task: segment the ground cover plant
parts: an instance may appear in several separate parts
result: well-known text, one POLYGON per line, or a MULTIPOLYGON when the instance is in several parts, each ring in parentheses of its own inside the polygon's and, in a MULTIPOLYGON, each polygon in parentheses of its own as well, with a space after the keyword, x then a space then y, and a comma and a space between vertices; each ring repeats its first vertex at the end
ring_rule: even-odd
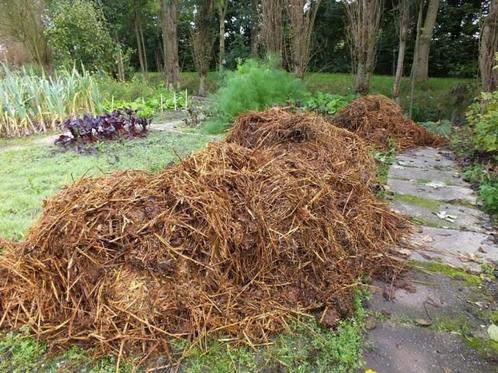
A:
POLYGON ((319 311, 322 320, 340 318, 353 312, 354 289, 365 274, 383 273, 399 266, 388 254, 389 247, 402 241, 408 227, 407 221, 389 210, 370 189, 370 181, 375 179, 375 166, 362 139, 309 114, 294 114, 276 110, 242 117, 232 130, 226 143, 216 143, 158 174, 150 174, 136 171, 116 174, 110 177, 83 179, 46 203, 44 213, 25 241, 18 244, 5 243, 6 249, 0 260, 2 270, 1 305, 5 324, 15 328, 29 319, 42 317, 45 322, 30 324, 31 331, 56 344, 80 343, 96 347, 101 353, 141 352, 144 343, 151 348, 165 348, 158 341, 168 342, 169 337, 189 337, 194 340, 216 330, 248 343, 265 341, 297 314, 319 311), (107 290, 105 299, 91 290, 102 286, 107 290), (23 282, 17 273, 30 280, 20 289, 15 283, 23 282), (258 129, 251 138, 245 135, 256 125, 258 129), (29 287, 33 281, 47 286, 29 287), (74 309, 84 310, 77 318, 74 309), (34 245, 36 250, 22 249, 34 245), (116 327, 121 338, 116 339, 116 327))
POLYGON ((104 102, 104 110, 111 112, 115 110, 126 109, 130 109, 135 110, 140 117, 151 119, 156 115, 167 110, 186 110, 189 106, 189 95, 187 90, 177 93, 177 92, 164 89, 158 89, 151 97, 140 97, 130 101, 123 99, 119 99, 114 96, 104 102))

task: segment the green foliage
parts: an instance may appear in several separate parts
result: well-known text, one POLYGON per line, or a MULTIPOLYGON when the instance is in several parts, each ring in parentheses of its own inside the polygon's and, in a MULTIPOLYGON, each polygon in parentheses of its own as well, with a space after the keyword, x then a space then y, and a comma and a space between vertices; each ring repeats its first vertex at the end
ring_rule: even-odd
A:
POLYGON ((274 105, 283 105, 291 101, 298 101, 305 97, 306 91, 303 83, 291 74, 283 70, 277 68, 268 63, 261 63, 254 60, 248 60, 239 65, 235 71, 231 72, 227 72, 226 79, 222 86, 214 96, 215 102, 213 110, 215 115, 214 119, 205 126, 205 130, 210 133, 222 133, 238 115, 244 112, 252 110, 262 110, 274 105))
POLYGON ((138 110, 138 115, 145 118, 152 119, 156 113, 162 112, 166 110, 180 110, 188 108, 188 92, 177 93, 166 89, 163 89, 158 91, 152 96, 145 99, 144 97, 138 98, 132 101, 120 100, 115 100, 113 98, 104 104, 104 110, 110 112, 116 109, 125 108, 130 108, 134 110, 138 110))
POLYGON ((0 69, 0 137, 8 137, 21 136, 43 131, 55 129, 57 122, 70 115, 77 114, 85 111, 96 112, 100 111, 102 99, 99 89, 94 78, 85 70, 81 72, 75 69, 61 71, 53 76, 49 77, 30 69, 12 70, 2 65, 0 69))
POLYGON ((488 171, 482 165, 478 164, 473 164, 473 165, 466 167, 463 172, 463 175, 466 180, 475 185, 478 185, 484 183, 490 182, 492 179, 492 177, 488 171))
POLYGON ((103 98, 108 101, 113 100, 134 101, 138 99, 146 99, 146 100, 155 96, 166 89, 162 75, 157 74, 151 79, 151 74, 149 74, 149 79, 145 79, 141 74, 134 75, 130 80, 122 81, 117 80, 104 73, 95 74, 103 98))
POLYGON ((38 366, 41 359, 46 350, 46 346, 43 344, 31 338, 10 333, 0 340, 0 371, 5 372, 22 372, 35 371, 38 366))
MULTIPOLYGON (((7 372, 17 373, 32 372, 48 373, 67 372, 77 372, 84 371, 90 373, 113 373, 117 371, 116 359, 112 357, 106 357, 96 360, 92 358, 84 351, 76 347, 71 348, 63 354, 55 355, 47 354, 48 350, 46 344, 35 339, 24 333, 9 333, 0 337, 0 372, 7 372)), ((128 373, 133 371, 133 366, 131 361, 122 361, 118 373, 128 373)))
POLYGON ((303 104, 303 108, 308 111, 312 111, 317 112, 323 114, 327 114, 334 115, 338 111, 347 105, 351 100, 351 99, 340 95, 336 95, 324 92, 317 91, 313 93, 305 100, 303 104))
POLYGON ((481 185, 479 189, 479 198, 485 210, 489 212, 494 214, 498 214, 498 180, 493 182, 487 182, 481 185))
POLYGON ((498 152, 498 91, 490 93, 483 92, 481 95, 481 99, 471 105, 467 114, 467 118, 471 126, 473 126, 474 132, 473 142, 475 147, 478 151, 489 152, 498 152))
POLYGON ((86 0, 62 0, 55 2, 53 12, 46 34, 50 45, 55 53, 55 58, 59 65, 66 67, 81 66, 91 71, 103 70, 112 71, 116 63, 116 57, 120 47, 111 37, 105 20, 100 8, 96 7, 92 1, 86 0))
POLYGON ((387 183, 388 174, 390 166, 392 165, 395 159, 395 147, 391 147, 388 151, 384 152, 376 150, 372 150, 371 153, 372 156, 376 161, 378 167, 377 172, 377 176, 380 183, 385 184, 387 183))
POLYGON ((362 364, 361 353, 363 343, 364 321, 366 317, 366 312, 362 304, 362 297, 358 296, 356 300, 356 310, 352 318, 341 322, 334 333, 320 326, 314 318, 305 318, 292 324, 289 331, 277 337, 274 346, 267 351, 267 360, 283 363, 287 371, 294 372, 352 372, 358 370, 362 364))
POLYGON ((450 138, 450 136, 452 133, 452 127, 453 129, 452 123, 448 120, 439 120, 441 121, 434 122, 428 121, 430 122, 423 122, 418 124, 420 124, 428 130, 433 133, 446 138, 450 138))

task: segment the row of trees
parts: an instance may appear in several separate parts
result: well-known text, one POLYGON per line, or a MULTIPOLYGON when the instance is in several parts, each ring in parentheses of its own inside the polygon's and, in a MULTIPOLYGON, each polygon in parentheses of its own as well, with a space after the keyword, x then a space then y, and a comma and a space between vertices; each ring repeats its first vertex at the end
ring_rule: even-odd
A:
POLYGON ((135 64, 145 74, 152 69, 164 70, 167 84, 172 87, 178 87, 180 68, 192 66, 200 75, 199 94, 205 94, 207 72, 216 65, 221 74, 226 66, 232 67, 238 57, 270 55, 283 66, 302 78, 308 69, 326 69, 332 62, 343 61, 339 72, 351 67, 356 76, 354 86, 356 92, 365 93, 369 90, 370 78, 376 68, 382 72, 392 71, 395 76, 393 96, 398 98, 401 77, 409 73, 414 83, 428 79, 431 45, 437 44, 431 66, 444 70, 451 69, 465 75, 473 74, 470 66, 479 65, 482 85, 485 90, 495 89, 498 83, 497 72, 493 69, 498 37, 498 0, 216 0, 0 0, 0 36, 12 38, 23 43, 29 50, 35 61, 49 69, 55 59, 57 64, 81 64, 90 69, 106 69, 122 79, 135 64), (389 61, 395 62, 390 70, 389 61))

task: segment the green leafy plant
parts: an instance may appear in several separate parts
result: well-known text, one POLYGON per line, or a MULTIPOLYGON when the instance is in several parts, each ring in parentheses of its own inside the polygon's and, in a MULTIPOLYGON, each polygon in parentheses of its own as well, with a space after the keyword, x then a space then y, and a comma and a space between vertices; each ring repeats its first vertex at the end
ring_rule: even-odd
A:
POLYGON ((478 185, 482 183, 490 182, 493 179, 489 172, 485 169, 483 165, 477 164, 472 165, 465 168, 463 173, 464 179, 468 181, 473 184, 478 185))
POLYGON ((452 133, 452 123, 448 120, 439 120, 441 121, 434 122, 428 121, 430 122, 423 122, 418 124, 420 124, 428 130, 433 133, 446 138, 450 138, 450 136, 452 133))
POLYGON ((263 63, 252 60, 248 60, 239 65, 235 71, 227 73, 225 81, 214 97, 215 103, 212 109, 214 116, 204 127, 205 131, 212 133, 220 133, 227 129, 230 123, 241 113, 252 110, 261 110, 276 105, 284 105, 292 101, 297 102, 305 98, 307 92, 303 82, 297 79, 291 74, 268 63, 263 63))
POLYGON ((393 144, 388 151, 381 151, 374 149, 371 151, 371 155, 375 160, 377 164, 377 176, 380 183, 385 184, 386 185, 390 166, 394 163, 396 152, 393 144))
POLYGON ((119 109, 128 108, 136 111, 139 116, 144 118, 151 119, 156 113, 168 110, 182 110, 187 108, 189 100, 188 92, 186 91, 179 93, 164 89, 160 90, 157 90, 154 95, 147 98, 141 97, 131 101, 121 100, 115 100, 114 97, 104 103, 104 109, 109 112, 119 109))
POLYGON ((319 113, 326 114, 334 115, 338 111, 347 105, 350 101, 350 99, 344 96, 327 93, 318 91, 311 94, 304 102, 303 109, 310 111, 314 111, 319 113))
POLYGON ((480 101, 478 100, 471 105, 467 113, 467 118, 474 131, 473 142, 476 150, 486 152, 498 152, 498 91, 490 92, 485 92, 481 93, 480 101))
POLYGON ((498 180, 493 182, 488 182, 481 185, 479 189, 479 198, 481 201, 485 210, 491 213, 496 214, 498 213, 498 180))

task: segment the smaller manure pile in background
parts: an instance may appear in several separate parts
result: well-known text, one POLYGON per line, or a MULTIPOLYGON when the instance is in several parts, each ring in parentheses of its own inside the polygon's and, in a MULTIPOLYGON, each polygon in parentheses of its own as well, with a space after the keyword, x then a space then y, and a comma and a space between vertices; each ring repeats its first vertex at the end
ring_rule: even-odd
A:
POLYGON ((355 133, 362 138, 369 144, 373 145, 382 150, 387 150, 394 144, 398 150, 408 149, 419 146, 440 146, 446 144, 444 139, 431 133, 421 126, 406 118, 401 109, 393 100, 381 95, 373 95, 359 98, 355 100, 341 110, 334 116, 330 118, 331 123, 336 126, 346 129, 355 133))
POLYGON ((170 338, 184 338, 194 341, 216 333, 250 344, 267 341, 276 333, 284 329, 288 321, 303 313, 323 316, 328 312, 343 318, 352 312, 354 293, 365 276, 392 275, 401 265, 389 252, 392 248, 403 243, 410 227, 407 219, 393 212, 372 191, 375 178, 375 166, 362 139, 348 131, 332 126, 321 117, 308 114, 291 114, 277 108, 261 113, 247 113, 236 122, 226 142, 217 142, 156 174, 137 171, 117 173, 107 177, 81 179, 46 202, 42 215, 23 243, 3 243, 4 253, 0 258, 0 327, 11 329, 27 326, 32 333, 56 346, 76 344, 94 348, 98 354, 137 354, 141 356, 168 352, 170 338))

